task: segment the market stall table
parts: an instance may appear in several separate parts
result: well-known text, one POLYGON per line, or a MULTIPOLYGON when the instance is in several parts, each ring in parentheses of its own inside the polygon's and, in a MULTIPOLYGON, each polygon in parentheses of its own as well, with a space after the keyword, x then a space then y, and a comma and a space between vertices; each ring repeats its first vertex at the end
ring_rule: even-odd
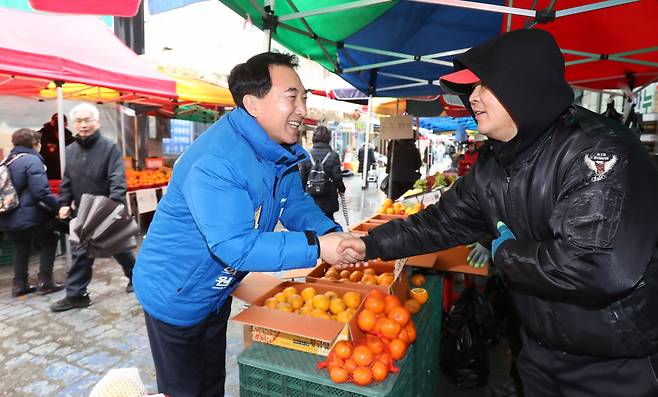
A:
POLYGON ((331 381, 326 370, 317 370, 317 363, 325 360, 325 357, 255 342, 250 344, 237 358, 240 376, 240 395, 269 397, 282 396, 340 397, 361 396, 428 396, 437 394, 439 371, 439 357, 442 291, 442 276, 433 272, 427 273, 425 286, 431 299, 412 317, 417 328, 417 338, 415 343, 410 346, 405 357, 396 363, 400 370, 399 374, 389 374, 385 381, 362 387, 350 383, 336 384, 331 381))

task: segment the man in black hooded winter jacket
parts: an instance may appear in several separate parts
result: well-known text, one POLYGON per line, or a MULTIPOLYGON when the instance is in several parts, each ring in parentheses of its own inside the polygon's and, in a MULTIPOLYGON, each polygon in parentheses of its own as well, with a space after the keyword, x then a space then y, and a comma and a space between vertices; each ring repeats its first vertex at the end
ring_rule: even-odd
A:
POLYGON ((355 261, 379 257, 387 260, 435 251, 478 240, 485 232, 497 237, 491 246, 495 265, 505 273, 522 326, 523 346, 517 362, 526 396, 658 396, 658 205, 658 173, 647 152, 623 125, 573 105, 573 92, 564 80, 564 60, 551 34, 540 30, 522 30, 505 33, 454 58, 455 72, 442 78, 443 87, 460 95, 476 120, 480 133, 489 136, 493 151, 481 156, 471 171, 435 204, 405 220, 395 220, 372 230, 367 237, 344 240, 338 250, 347 250, 355 261))

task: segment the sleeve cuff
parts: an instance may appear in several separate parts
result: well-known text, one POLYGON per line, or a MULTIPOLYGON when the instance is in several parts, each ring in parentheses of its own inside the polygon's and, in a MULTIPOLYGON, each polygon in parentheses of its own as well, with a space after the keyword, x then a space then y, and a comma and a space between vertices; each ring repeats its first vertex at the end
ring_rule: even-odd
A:
POLYGON ((304 233, 306 237, 308 245, 311 246, 315 245, 317 248, 317 257, 319 260, 321 252, 319 241, 316 233, 315 232, 306 230, 304 233))
POLYGON ((333 228, 329 229, 324 233, 321 235, 325 235, 334 232, 341 232, 343 231, 342 227, 338 224, 336 224, 333 228))
POLYGON ((369 235, 366 236, 362 237, 361 238, 364 243, 365 243, 366 249, 365 260, 373 259, 382 257, 381 256, 377 244, 373 238, 369 235))

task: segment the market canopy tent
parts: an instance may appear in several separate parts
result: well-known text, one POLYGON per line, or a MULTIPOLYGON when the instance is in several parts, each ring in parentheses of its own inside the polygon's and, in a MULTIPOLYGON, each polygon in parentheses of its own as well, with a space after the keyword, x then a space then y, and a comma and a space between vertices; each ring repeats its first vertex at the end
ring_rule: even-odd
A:
POLYGON ((141 0, 123 0, 119 1, 95 0, 29 0, 31 7, 40 11, 60 13, 79 14, 83 9, 85 14, 122 16, 125 17, 132 17, 137 13, 141 0))
POLYGON ((121 92, 121 100, 137 100, 141 97, 154 97, 172 99, 176 97, 176 82, 160 73, 123 44, 97 17, 87 16, 49 15, 3 9, 0 15, 0 95, 38 96, 40 91, 54 81, 69 83, 81 83, 86 85, 110 88, 121 92))
POLYGON ((546 0, 515 0, 509 8, 503 0, 476 1, 442 0, 278 0, 273 8, 265 7, 263 0, 221 0, 241 16, 250 18, 260 28, 275 29, 273 38, 299 54, 317 61, 330 70, 340 75, 364 93, 382 96, 403 96, 435 95, 441 93, 437 79, 452 70, 452 58, 457 54, 494 36, 501 31, 529 27, 550 31, 556 38, 567 59, 567 78, 573 85, 594 89, 617 88, 621 85, 642 86, 658 78, 658 7, 654 0, 565 0, 558 2, 546 0))

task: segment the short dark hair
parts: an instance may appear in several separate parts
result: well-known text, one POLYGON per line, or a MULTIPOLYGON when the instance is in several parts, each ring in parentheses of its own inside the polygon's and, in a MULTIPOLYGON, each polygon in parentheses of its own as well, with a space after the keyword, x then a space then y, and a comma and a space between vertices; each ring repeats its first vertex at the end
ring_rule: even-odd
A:
POLYGON ((318 126, 320 127, 317 127, 313 135, 312 140, 313 143, 330 143, 332 137, 332 133, 331 132, 327 127, 323 126, 318 126))
POLYGON ((41 135, 39 132, 26 128, 22 128, 13 132, 12 137, 12 142, 13 146, 22 146, 28 148, 32 148, 36 143, 40 142, 41 135))
POLYGON ((296 55, 270 52, 266 52, 251 57, 247 62, 236 65, 232 70, 228 78, 228 85, 234 101, 238 107, 244 108, 243 99, 244 95, 253 95, 259 98, 263 98, 270 91, 272 84, 269 68, 273 65, 287 66, 294 69, 298 66, 298 61, 296 55))
MULTIPOLYGON (((54 113, 51 117, 51 121, 56 121, 58 117, 58 113, 54 113)), ((67 116, 65 115, 63 115, 63 120, 66 124, 67 122, 67 116)))

